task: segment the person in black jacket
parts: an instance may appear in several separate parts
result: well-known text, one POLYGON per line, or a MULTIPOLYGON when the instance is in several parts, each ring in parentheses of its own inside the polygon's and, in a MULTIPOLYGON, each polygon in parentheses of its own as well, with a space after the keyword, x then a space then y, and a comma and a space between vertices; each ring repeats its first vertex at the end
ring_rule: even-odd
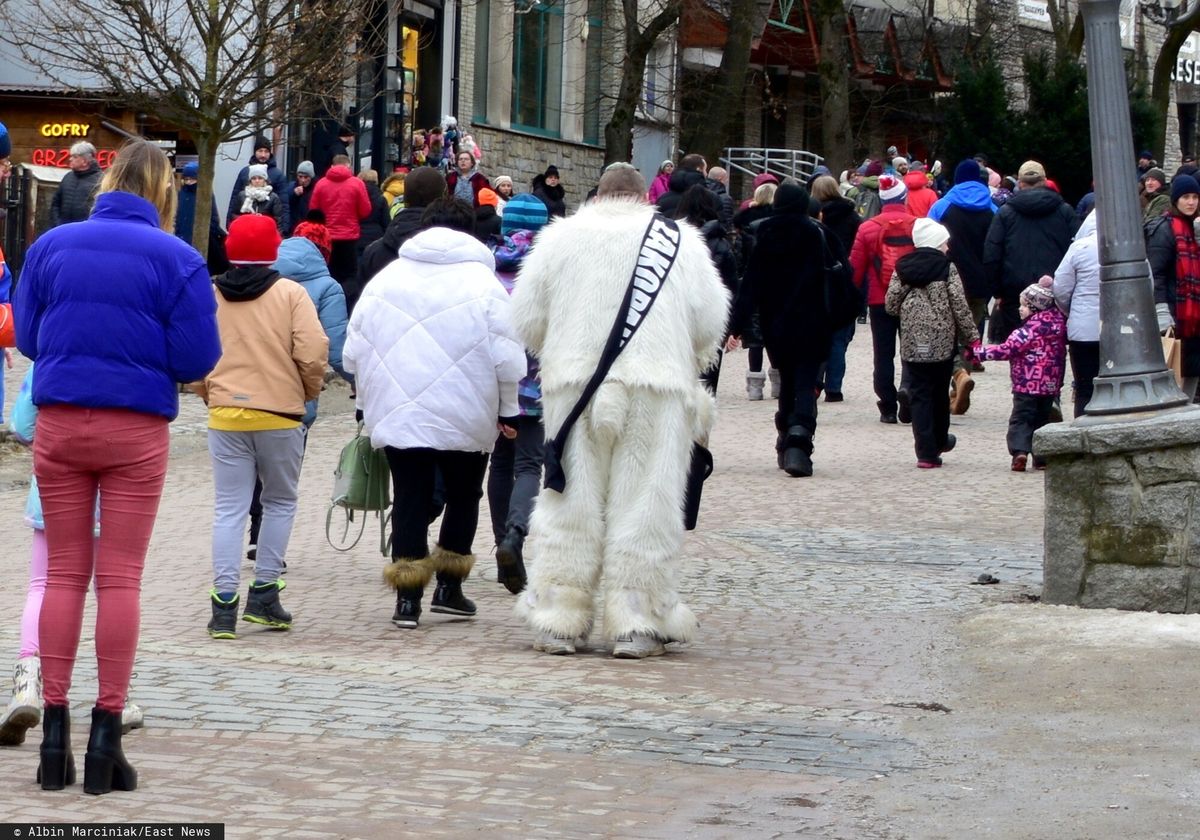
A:
MULTIPOLYGON (((255 139, 254 150, 248 164, 242 168, 237 177, 232 191, 226 218, 227 224, 231 224, 242 203, 239 196, 249 182, 251 165, 260 165, 266 167, 266 178, 276 196, 282 201, 287 189, 284 173, 278 168, 273 153, 271 142, 264 136, 260 136, 255 139)), ((284 215, 281 230, 288 230, 288 203, 284 202, 282 207, 284 215)))
MULTIPOLYGON (((705 184, 698 184, 691 187, 683 196, 679 206, 680 218, 698 228, 708 248, 714 264, 720 274, 723 283, 729 292, 731 300, 735 298, 739 288, 737 262, 728 239, 727 230, 720 220, 720 205, 718 197, 705 184)), ((711 393, 716 394, 723 353, 719 350, 716 362, 701 377, 711 393)))
POLYGON ((50 209, 51 226, 87 220, 90 214, 92 203, 102 175, 101 170, 95 158, 95 147, 90 143, 82 141, 71 146, 69 162, 70 167, 53 196, 50 209))
POLYGON ((475 237, 485 244, 489 244, 501 236, 502 219, 497 210, 499 203, 499 197, 493 189, 485 188, 479 191, 478 198, 479 204, 475 211, 476 217, 475 237))
POLYGON ((690 154, 683 157, 668 181, 668 191, 660 196, 656 202, 656 206, 662 214, 670 218, 678 218, 678 207, 684 193, 693 185, 705 183, 705 162, 702 156, 695 154, 690 154))
POLYGON ((305 160, 297 166, 295 180, 289 183, 286 188, 286 199, 288 206, 288 215, 287 236, 291 236, 297 225, 306 220, 313 188, 316 182, 313 162, 305 160))
POLYGON ((559 172, 556 166, 550 164, 543 174, 537 176, 533 179, 531 192, 546 204, 551 219, 566 216, 565 189, 561 186, 559 172))
POLYGON ((288 223, 286 206, 268 181, 267 167, 259 164, 248 167, 249 177, 246 186, 234 196, 234 200, 227 218, 230 226, 239 216, 248 214, 267 215, 273 219, 281 237, 288 223))
MULTIPOLYGON (((760 221, 771 215, 773 208, 773 198, 778 185, 772 180, 761 184, 756 188, 750 204, 736 213, 733 220, 735 234, 734 251, 738 261, 739 275, 744 276, 753 250, 755 234, 760 221)), ((746 380, 747 396, 750 401, 761 401, 764 397, 764 389, 768 374, 763 371, 764 349, 758 317, 756 312, 751 317, 751 322, 741 334, 742 345, 748 352, 748 370, 746 380)), ((772 388, 777 387, 778 373, 772 366, 772 388)), ((779 394, 773 393, 772 398, 777 399, 779 394)))
POLYGON ((387 201, 379 187, 378 174, 374 169, 365 169, 360 172, 358 177, 362 180, 366 188, 371 207, 370 215, 360 221, 360 234, 356 246, 358 259, 360 263, 367 247, 382 237, 390 222, 390 214, 387 201))
POLYGON ((1073 208, 1056 192, 1047 188, 1045 170, 1041 164, 1033 160, 1023 163, 1019 170, 1019 189, 998 211, 990 224, 983 252, 983 261, 993 293, 1000 303, 997 340, 1004 341, 1023 322, 1018 312, 1020 292, 1044 275, 1053 275, 1071 242, 1079 223, 1073 208))
MULTIPOLYGON (((820 203, 820 220, 839 241, 845 253, 849 253, 861 222, 852 201, 843 197, 838 187, 838 182, 831 175, 820 175, 812 181, 812 196, 820 203)), ((855 325, 853 321, 835 332, 832 339, 829 360, 823 371, 823 386, 826 402, 841 402, 844 398, 842 389, 846 370, 846 351, 855 334, 855 325)))
POLYGON ((397 258, 400 247, 412 236, 423 229, 421 218, 427 206, 446 194, 446 181, 440 172, 431 167, 418 167, 407 175, 405 182, 404 208, 392 218, 382 237, 366 248, 359 262, 358 279, 359 288, 364 290, 367 283, 381 270, 397 258))
MULTIPOLYGON (((820 224, 809 216, 811 197, 803 187, 785 182, 774 194, 774 214, 758 223, 755 246, 734 307, 732 334, 739 338, 750 323, 752 313, 759 313, 766 350, 780 371, 781 385, 776 416, 778 464, 792 477, 811 476, 813 444, 817 418, 816 389, 822 367, 828 360, 832 337, 837 328, 827 309, 827 282, 820 224)), ((838 237, 826 232, 824 240, 832 261, 846 262, 846 255, 838 237)))
MULTIPOLYGON (((982 172, 977 162, 967 158, 957 166, 954 174, 955 186, 930 209, 929 218, 940 222, 950 233, 948 257, 955 267, 961 280, 976 327, 980 331, 987 312, 987 303, 992 294, 991 282, 983 261, 985 244, 996 208, 987 186, 981 182, 982 172)), ((974 383, 970 376, 972 370, 982 371, 982 364, 964 362, 961 351, 956 355, 953 376, 954 396, 950 412, 958 416, 966 413, 974 383)))
POLYGON ((721 223, 727 230, 731 229, 733 216, 736 209, 732 196, 728 192, 729 175, 726 169, 719 167, 712 167, 707 170, 705 184, 708 189, 717 197, 719 205, 719 219, 721 223))

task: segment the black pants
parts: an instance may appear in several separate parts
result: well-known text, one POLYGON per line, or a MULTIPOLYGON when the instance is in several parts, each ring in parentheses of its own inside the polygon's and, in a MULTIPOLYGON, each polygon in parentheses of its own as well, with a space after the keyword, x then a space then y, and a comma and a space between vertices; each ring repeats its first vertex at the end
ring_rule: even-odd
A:
POLYGON ((393 481, 392 536, 392 558, 422 558, 428 555, 428 514, 434 502, 436 473, 440 471, 444 486, 445 504, 438 544, 448 551, 465 555, 470 554, 479 516, 479 501, 483 494, 483 481, 487 463, 487 453, 442 451, 424 448, 401 449, 384 447, 393 481))
POLYGON ((1081 341, 1068 341, 1068 349, 1075 389, 1074 400, 1074 417, 1078 418, 1085 413, 1085 407, 1092 397, 1094 381, 1099 372, 1099 342, 1081 341))
MULTIPOLYGON (((874 391, 879 400, 879 408, 882 413, 895 413, 897 408, 897 390, 895 382, 895 359, 900 328, 900 320, 886 312, 883 304, 869 305, 869 317, 872 335, 873 355, 873 381, 874 391)), ((902 362, 901 388, 908 390, 908 375, 905 366, 902 362)))
POLYGON ((1019 312, 1019 295, 1010 299, 1006 299, 1001 302, 997 311, 994 324, 990 328, 989 340, 993 343, 1002 343, 1021 325, 1022 321, 1019 312))
POLYGON ((951 358, 940 362, 924 363, 908 362, 907 367, 910 378, 909 392, 911 400, 912 428, 917 459, 921 461, 935 461, 945 449, 950 421, 949 385, 955 361, 951 358))
POLYGON ((1007 443, 1010 455, 1025 454, 1032 452, 1034 432, 1049 422, 1049 416, 1055 400, 1055 396, 1014 393, 1012 411, 1009 422, 1007 437, 1007 443))
POLYGON ((779 366, 780 388, 776 418, 776 427, 779 432, 778 449, 793 445, 799 445, 808 455, 812 453, 817 420, 817 400, 816 391, 823 362, 802 361, 779 366), (798 427, 804 429, 808 433, 790 441, 789 430, 798 427))
POLYGON ((487 485, 488 502, 494 536, 498 544, 509 529, 518 529, 523 536, 529 533, 529 520, 541 486, 545 439, 541 416, 520 416, 517 437, 512 440, 499 435, 491 456, 487 485))
POLYGON ((330 275, 340 284, 346 297, 347 312, 351 313, 361 291, 358 286, 357 273, 358 266, 357 253, 357 240, 332 240, 329 265, 330 275))

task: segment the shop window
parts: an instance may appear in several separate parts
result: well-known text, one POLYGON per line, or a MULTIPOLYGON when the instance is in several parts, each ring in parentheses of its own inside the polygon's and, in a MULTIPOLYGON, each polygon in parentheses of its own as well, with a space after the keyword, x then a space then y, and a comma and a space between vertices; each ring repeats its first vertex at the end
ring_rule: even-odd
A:
POLYGON ((548 0, 537 5, 525 6, 519 2, 515 13, 513 57, 512 111, 511 116, 513 127, 558 136, 561 124, 562 77, 564 24, 562 0, 548 0))
POLYGON ((473 122, 486 123, 487 118, 488 81, 490 28, 489 29, 491 0, 477 0, 475 12, 475 39, 473 101, 473 122))
POLYGON ((601 86, 603 67, 603 30, 604 0, 588 0, 585 81, 584 143, 601 144, 601 86))

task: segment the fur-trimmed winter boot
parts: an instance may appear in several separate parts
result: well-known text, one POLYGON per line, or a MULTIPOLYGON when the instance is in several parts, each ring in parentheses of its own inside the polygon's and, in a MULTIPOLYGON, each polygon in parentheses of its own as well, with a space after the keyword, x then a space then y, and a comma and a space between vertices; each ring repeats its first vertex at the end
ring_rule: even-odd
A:
POLYGON ((770 399, 775 400, 779 399, 781 384, 781 379, 779 370, 773 367, 769 367, 767 372, 770 383, 770 399))
POLYGON ((393 625, 405 629, 414 629, 418 627, 424 589, 433 574, 433 567, 429 557, 407 558, 395 558, 383 568, 383 578, 385 585, 397 591, 396 608, 392 618, 393 625))
POLYGON ((0 719, 0 746, 17 746, 24 742, 27 730, 37 725, 41 721, 42 701, 42 682, 40 658, 36 655, 19 658, 15 666, 13 682, 14 688, 12 697, 4 714, 0 719))
POLYGON ((432 612, 468 617, 474 616, 476 612, 475 604, 464 596, 462 590, 462 583, 469 575, 475 560, 474 555, 460 554, 437 546, 430 558, 431 563, 436 572, 438 582, 433 597, 431 607, 432 612))
POLYGON ((764 397, 764 388, 766 380, 766 374, 761 371, 751 371, 747 373, 746 382, 747 393, 749 401, 761 401, 764 397))
POLYGON ((86 793, 97 795, 109 793, 113 790, 132 791, 137 789, 137 772, 129 763, 124 755, 121 742, 122 738, 121 712, 112 712, 95 707, 92 711, 92 725, 85 759, 84 788, 86 793))

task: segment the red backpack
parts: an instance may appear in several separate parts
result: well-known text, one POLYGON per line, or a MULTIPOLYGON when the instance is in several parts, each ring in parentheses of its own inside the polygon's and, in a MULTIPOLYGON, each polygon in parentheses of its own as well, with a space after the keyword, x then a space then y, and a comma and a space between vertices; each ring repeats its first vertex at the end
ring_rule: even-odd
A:
POLYGON ((878 216, 874 219, 879 223, 880 231, 874 264, 877 281, 885 292, 899 259, 903 256, 915 250, 912 232, 916 218, 907 214, 887 214, 887 216, 878 216))

